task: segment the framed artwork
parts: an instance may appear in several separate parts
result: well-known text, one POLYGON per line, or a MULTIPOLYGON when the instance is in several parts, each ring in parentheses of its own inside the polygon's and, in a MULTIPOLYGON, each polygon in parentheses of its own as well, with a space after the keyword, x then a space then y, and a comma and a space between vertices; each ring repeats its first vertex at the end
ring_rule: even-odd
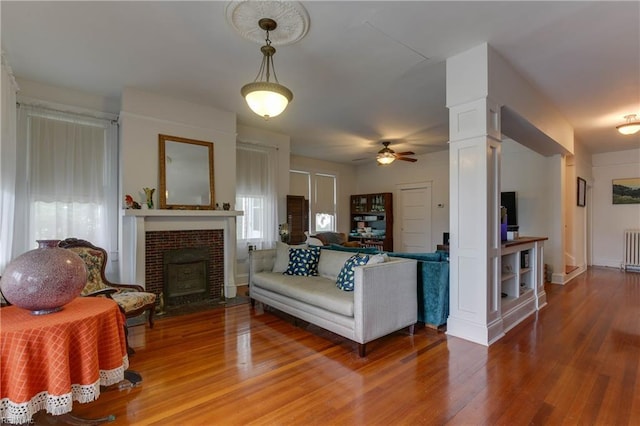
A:
POLYGON ((578 176, 577 181, 577 206, 584 207, 586 206, 586 181, 578 176))
POLYGON ((613 179, 612 184, 612 200, 613 204, 640 204, 640 178, 624 178, 622 179, 613 179))

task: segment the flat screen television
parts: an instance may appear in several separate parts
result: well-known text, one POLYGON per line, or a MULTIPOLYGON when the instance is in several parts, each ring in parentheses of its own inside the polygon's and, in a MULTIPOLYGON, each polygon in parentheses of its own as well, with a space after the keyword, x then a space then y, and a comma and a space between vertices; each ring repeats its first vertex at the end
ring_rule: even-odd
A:
POLYGON ((517 211, 517 194, 514 190, 510 192, 501 192, 501 206, 504 206, 507 210, 507 226, 518 226, 517 211))

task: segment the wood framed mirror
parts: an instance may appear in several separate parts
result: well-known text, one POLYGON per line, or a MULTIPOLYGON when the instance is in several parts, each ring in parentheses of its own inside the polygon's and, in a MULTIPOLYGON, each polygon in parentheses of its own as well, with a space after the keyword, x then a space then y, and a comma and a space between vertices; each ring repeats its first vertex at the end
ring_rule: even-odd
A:
POLYGON ((213 143, 159 134, 160 209, 215 209, 214 184, 214 164, 213 143))

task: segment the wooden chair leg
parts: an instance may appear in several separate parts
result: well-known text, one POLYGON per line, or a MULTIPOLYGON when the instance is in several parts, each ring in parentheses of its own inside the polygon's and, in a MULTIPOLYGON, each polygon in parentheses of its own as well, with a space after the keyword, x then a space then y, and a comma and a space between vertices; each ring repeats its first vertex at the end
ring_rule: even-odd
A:
POLYGON ((155 304, 153 307, 149 308, 148 312, 149 312, 148 316, 148 320, 150 328, 153 328, 154 324, 155 304))

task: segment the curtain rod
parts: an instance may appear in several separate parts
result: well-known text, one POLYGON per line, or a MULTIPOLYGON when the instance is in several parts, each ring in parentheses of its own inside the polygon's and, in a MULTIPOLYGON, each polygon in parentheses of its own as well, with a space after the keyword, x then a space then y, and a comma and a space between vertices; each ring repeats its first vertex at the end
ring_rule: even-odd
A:
MULTIPOLYGON (((118 124, 119 116, 117 116, 113 119, 98 116, 87 113, 82 113, 73 111, 58 109, 49 106, 43 105, 37 105, 26 103, 24 103, 24 106, 37 108, 53 112, 70 114, 78 116, 92 119, 108 121, 111 124, 118 124)), ((18 107, 22 106, 21 102, 16 102, 16 106, 18 107)))
POLYGON ((238 143, 238 144, 243 145, 241 144, 252 146, 264 148, 274 148, 275 150, 279 150, 279 148, 277 145, 273 145, 265 143, 255 142, 251 141, 247 141, 240 139, 239 138, 238 143))

